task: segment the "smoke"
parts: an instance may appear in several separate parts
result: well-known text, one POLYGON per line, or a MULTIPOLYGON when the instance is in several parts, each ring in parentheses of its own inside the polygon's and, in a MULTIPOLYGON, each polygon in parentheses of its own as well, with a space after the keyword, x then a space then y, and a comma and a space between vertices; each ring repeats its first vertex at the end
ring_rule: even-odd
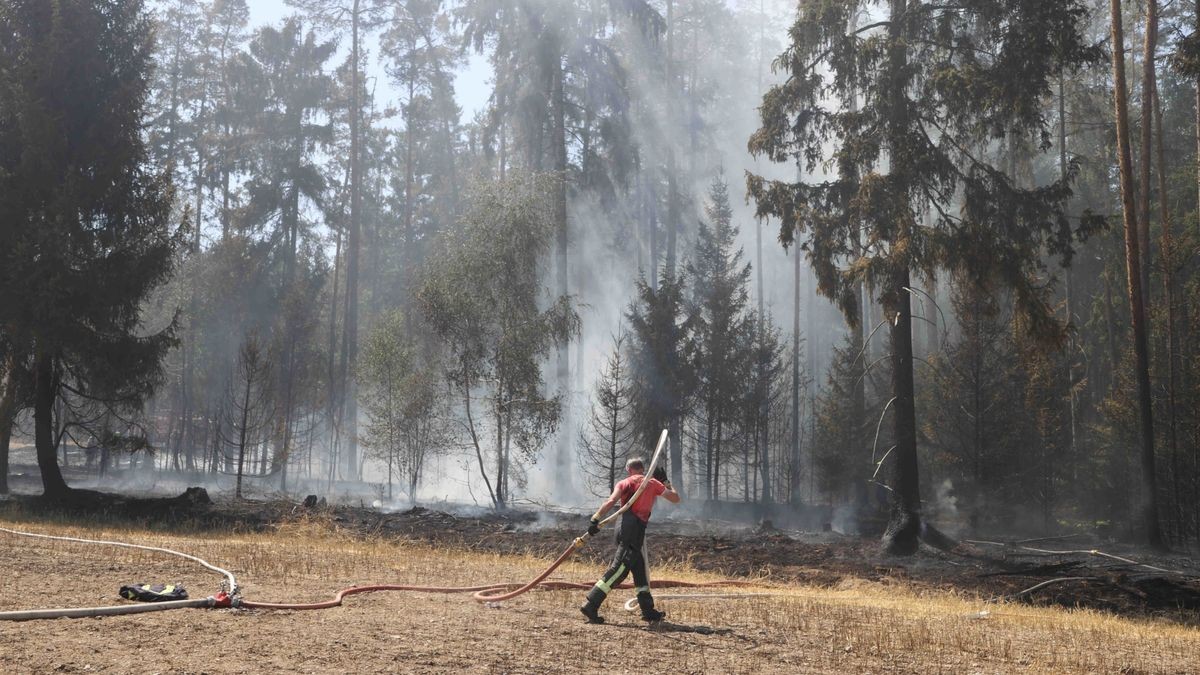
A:
POLYGON ((832 531, 845 535, 856 535, 860 534, 858 514, 858 507, 852 503, 838 505, 834 507, 830 523, 832 531))
MULTIPOLYGON (((794 250, 786 254, 777 241, 778 223, 758 223, 743 196, 746 171, 781 180, 795 180, 795 166, 754 160, 746 151, 747 138, 759 127, 758 106, 764 92, 784 78, 770 71, 770 62, 784 47, 795 4, 781 1, 698 4, 694 12, 675 12, 674 65, 664 67, 665 39, 647 39, 637 26, 621 25, 613 33, 615 52, 624 55, 630 129, 638 170, 606 201, 573 179, 569 204, 569 290, 578 302, 583 334, 569 346, 571 380, 565 399, 569 420, 514 477, 514 497, 575 508, 593 505, 579 472, 557 473, 554 457, 561 439, 575 449, 597 380, 633 297, 636 280, 663 263, 666 252, 666 173, 668 153, 673 153, 679 200, 677 267, 682 270, 691 253, 708 186, 720 174, 728 181, 741 248, 754 269, 750 291, 754 308, 760 303, 787 336, 793 323, 794 250), (654 260, 638 180, 653 182, 659 232, 654 260)), ((265 280, 271 273, 245 261, 265 259, 270 242, 250 237, 222 242, 186 264, 158 304, 159 322, 169 320, 175 307, 191 305, 187 353, 226 367, 198 369, 186 390, 173 384, 160 393, 158 420, 161 444, 176 453, 195 437, 214 435, 241 337, 254 329, 269 335, 272 325, 284 325, 281 300, 265 280), (170 436, 168 420, 186 406, 196 428, 170 436), (202 391, 207 400, 183 400, 202 391), (192 298, 195 287, 207 289, 197 300, 192 298)), ((377 503, 384 509, 405 508, 414 502, 491 506, 472 446, 464 437, 449 455, 430 457, 415 495, 397 482, 387 496, 387 469, 375 460, 363 463, 363 484, 337 480, 346 468, 330 469, 331 430, 324 420, 334 406, 323 401, 340 393, 319 386, 292 403, 305 417, 295 422, 296 443, 309 425, 316 428, 304 441, 315 455, 302 472, 300 456, 289 468, 288 492, 322 494, 332 501, 377 503)), ((845 324, 830 303, 816 296, 814 279, 806 263, 802 269, 800 309, 810 375, 819 383, 845 324)), ((302 322, 307 335, 298 341, 302 352, 327 344, 339 317, 324 288, 296 305, 319 308, 313 322, 302 322)), ((328 287, 336 278, 336 259, 330 241, 301 241, 298 275, 328 287)), ((367 334, 387 288, 364 296, 360 335, 367 334)), ((335 369, 312 350, 297 357, 297 374, 335 369)), ((161 478, 122 477, 129 489, 159 489, 161 478)), ((192 366, 178 350, 166 367, 177 379, 192 366)), ((279 477, 249 478, 248 484, 266 494, 278 485, 279 477)), ((556 390, 553 354, 542 368, 546 392, 556 390)), ((543 261, 547 298, 554 291, 554 255, 543 261)), ((233 477, 218 475, 210 480, 214 490, 226 491, 233 477)), ((270 346, 277 356, 298 347, 281 342, 270 346)), ((573 165, 582 163, 577 140, 569 150, 573 165)), ((306 219, 319 217, 312 205, 304 207, 306 219)), ((363 252, 366 269, 379 261, 363 252)), ((211 230, 217 220, 211 211, 205 221, 211 230)), ((164 454, 157 462, 165 469, 171 460, 164 454)), ((347 438, 337 440, 344 453, 347 438)), ((380 103, 390 90, 381 88, 380 103)), ((635 448, 648 455, 653 448, 635 448)))
POLYGON ((946 477, 936 488, 932 514, 934 521, 938 523, 938 527, 955 537, 962 528, 959 516, 958 499, 954 485, 950 479, 946 477))

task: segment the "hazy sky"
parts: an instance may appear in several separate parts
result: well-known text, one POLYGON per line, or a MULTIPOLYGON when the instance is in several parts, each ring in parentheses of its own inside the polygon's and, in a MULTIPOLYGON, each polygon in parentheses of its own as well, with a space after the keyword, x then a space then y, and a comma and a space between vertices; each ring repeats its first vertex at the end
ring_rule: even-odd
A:
MULTIPOLYGON (((485 107, 491 92, 491 68, 484 56, 472 53, 465 69, 457 73, 455 85, 457 101, 462 108, 462 121, 470 121, 478 111, 485 107)), ((265 24, 277 24, 285 17, 296 11, 285 4, 284 0, 249 0, 250 22, 252 29, 265 24)), ((376 90, 377 102, 381 105, 391 102, 396 98, 393 94, 393 88, 382 68, 378 66, 372 57, 367 69, 367 77, 377 77, 376 90)), ((367 46, 372 52, 371 57, 377 56, 375 43, 372 39, 367 46)), ((340 45, 348 49, 348 37, 340 45)))

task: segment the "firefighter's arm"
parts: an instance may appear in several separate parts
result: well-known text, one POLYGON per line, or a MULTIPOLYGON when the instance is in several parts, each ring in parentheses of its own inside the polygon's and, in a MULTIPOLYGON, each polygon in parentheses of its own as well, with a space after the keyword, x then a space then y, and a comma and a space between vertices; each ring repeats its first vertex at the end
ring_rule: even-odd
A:
POLYGON ((664 484, 665 489, 661 496, 668 501, 677 505, 681 500, 681 496, 674 490, 669 481, 665 481, 664 484))
POLYGON ((620 501, 620 492, 619 488, 614 488, 613 492, 607 500, 603 502, 598 510, 592 517, 589 524, 589 534, 595 534, 599 529, 599 522, 612 507, 620 501))
POLYGON ((597 512, 593 515, 593 520, 600 521, 610 509, 620 501, 620 488, 616 486, 608 499, 604 502, 601 505, 597 512))

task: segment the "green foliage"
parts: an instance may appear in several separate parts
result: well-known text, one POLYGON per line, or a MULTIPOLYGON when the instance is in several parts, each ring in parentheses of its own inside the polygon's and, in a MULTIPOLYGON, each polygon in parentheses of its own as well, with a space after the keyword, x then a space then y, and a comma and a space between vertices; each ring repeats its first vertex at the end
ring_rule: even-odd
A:
POLYGON ((703 473, 709 500, 717 497, 722 464, 730 459, 729 453, 722 452, 726 434, 735 430, 748 393, 746 383, 751 382, 756 365, 753 347, 755 340, 754 323, 748 311, 748 286, 751 270, 749 263, 742 263, 742 249, 735 248, 738 229, 733 225, 727 187, 721 176, 711 184, 706 210, 707 222, 700 223, 694 259, 686 267, 693 286, 688 310, 692 320, 692 366, 696 379, 696 417, 704 430, 701 443, 703 473))
POLYGON ((1030 439, 1021 433, 1030 427, 1020 375, 1020 353, 1012 334, 1011 317, 1001 309, 1004 304, 972 287, 969 282, 955 286, 951 304, 961 329, 958 337, 948 341, 943 350, 931 356, 925 375, 921 407, 925 412, 921 424, 922 435, 928 440, 926 455, 934 476, 950 480, 968 499, 960 505, 974 524, 989 525, 994 519, 1013 515, 1006 507, 1018 492, 1027 498, 1026 467, 1016 452, 1030 439))
POLYGON ((302 196, 319 205, 324 193, 324 177, 314 158, 316 152, 332 140, 332 127, 319 122, 319 115, 329 107, 333 83, 322 67, 334 52, 334 42, 319 42, 312 31, 305 33, 299 20, 291 19, 280 28, 264 27, 257 32, 246 53, 235 62, 231 75, 239 109, 254 122, 250 134, 255 141, 245 159, 251 163, 250 179, 244 187, 250 199, 237 218, 240 230, 256 234, 266 229, 266 236, 281 249, 283 261, 290 261, 299 243, 302 196))
POLYGON ((848 492, 862 494, 870 480, 879 480, 873 476, 876 467, 872 463, 881 460, 890 445, 885 437, 876 443, 874 437, 874 422, 878 417, 878 410, 870 411, 856 409, 853 396, 855 388, 867 374, 863 358, 862 344, 849 337, 840 346, 836 347, 827 377, 827 384, 816 402, 816 433, 813 448, 820 490, 832 498, 845 496, 848 492))
POLYGON ((560 396, 546 397, 541 366, 551 350, 579 333, 579 318, 569 297, 557 297, 543 307, 541 303, 542 281, 538 272, 540 261, 548 253, 556 228, 551 200, 557 179, 543 175, 518 175, 505 180, 474 185, 460 231, 447 234, 443 249, 430 266, 417 298, 426 321, 446 347, 446 377, 462 398, 470 434, 485 481, 487 477, 478 423, 471 415, 472 398, 478 390, 486 393, 486 407, 495 441, 490 450, 496 462, 495 485, 488 481, 493 504, 502 508, 511 496, 509 481, 521 462, 531 461, 558 424, 562 407, 560 396))
POLYGON ((371 456, 387 466, 388 498, 392 499, 393 476, 399 472, 407 481, 409 498, 414 501, 427 459, 445 451, 450 439, 447 423, 447 401, 437 354, 422 349, 411 328, 406 326, 400 312, 394 311, 385 315, 368 335, 359 364, 359 379, 366 397, 364 408, 368 421, 361 442, 371 456))
POLYGON ((554 113, 554 82, 561 77, 565 105, 564 122, 575 136, 589 138, 578 165, 571 167, 572 174, 581 177, 581 183, 611 199, 631 171, 635 155, 628 118, 629 94, 626 88, 626 67, 615 50, 607 26, 627 22, 646 35, 657 35, 664 29, 663 17, 645 0, 607 0, 599 3, 580 0, 536 0, 518 3, 511 0, 471 0, 462 4, 457 16, 464 26, 464 42, 477 51, 493 47, 492 61, 496 71, 495 107, 487 128, 490 141, 505 118, 523 153, 523 166, 539 170, 553 161, 553 147, 545 141, 554 113))
POLYGON ((948 5, 910 1, 905 12, 846 34, 858 0, 825 0, 804 5, 791 31, 792 42, 775 64, 790 77, 763 97, 762 126, 750 139, 749 150, 777 162, 796 161, 808 172, 827 171, 829 176, 790 183, 749 175, 748 188, 760 216, 780 219, 780 241, 801 243, 814 267, 823 294, 839 303, 850 321, 857 320, 858 282, 879 284, 892 296, 903 291, 886 286, 900 269, 932 278, 942 267, 985 288, 996 282, 1013 291, 1017 307, 1035 333, 1048 338, 1062 337, 1061 328, 1050 310, 1043 250, 1069 261, 1073 242, 1100 224, 1089 216, 1073 227, 1065 212, 1076 167, 1064 179, 1039 187, 1022 187, 987 157, 986 147, 1002 138, 1047 150, 1051 131, 1042 106, 1059 74, 1095 59, 1097 54, 1081 37, 1087 6, 1080 0, 1052 3, 1035 0, 976 0, 948 5))
MULTIPOLYGON (((689 363, 693 322, 684 312, 685 285, 683 279, 663 277, 655 290, 642 277, 636 282, 637 298, 625 312, 630 325, 632 341, 630 352, 634 407, 642 447, 653 446, 663 429, 679 422, 687 411, 690 397, 695 387, 695 374, 689 363)), ((680 475, 672 475, 672 481, 682 484, 680 475)))
POLYGON ((162 380, 161 362, 174 340, 174 326, 143 326, 140 304, 170 276, 179 239, 169 222, 172 193, 168 176, 151 170, 141 130, 151 68, 151 25, 141 2, 112 3, 31 1, 5 3, 0 9, 0 329, 11 346, 36 358, 39 461, 48 492, 65 490, 54 459, 55 439, 49 438, 51 408, 64 385, 84 396, 124 410, 137 408, 162 380))

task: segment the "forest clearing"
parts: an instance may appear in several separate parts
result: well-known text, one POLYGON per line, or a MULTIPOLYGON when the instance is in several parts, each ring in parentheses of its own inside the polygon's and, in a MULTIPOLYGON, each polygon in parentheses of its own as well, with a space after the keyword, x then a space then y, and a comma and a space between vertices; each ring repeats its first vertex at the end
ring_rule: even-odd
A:
MULTIPOLYGON (((494 608, 474 603, 465 594, 375 593, 349 598, 341 608, 310 612, 221 609, 186 609, 138 616, 0 623, 0 670, 7 672, 446 672, 523 673, 670 670, 683 673, 825 672, 976 673, 1193 673, 1200 644, 1197 611, 1114 612, 985 600, 1002 588, 976 576, 982 569, 959 557, 969 572, 927 553, 909 560, 880 557, 871 543, 838 535, 757 549, 776 553, 750 569, 735 551, 762 537, 746 532, 710 537, 678 533, 691 528, 670 523, 650 545, 669 559, 654 565, 653 576, 711 582, 731 572, 762 585, 737 590, 770 596, 699 601, 663 599, 669 618, 650 627, 613 602, 605 626, 581 623, 576 609, 583 591, 534 591, 494 608), (667 551, 685 552, 683 561, 667 551)), ((232 533, 196 527, 196 519, 131 527, 111 518, 41 516, 7 503, 0 510, 0 527, 50 534, 129 541, 185 551, 236 572, 248 598, 284 602, 324 601, 339 587, 377 583, 466 584, 486 580, 526 580, 546 566, 546 553, 578 532, 582 519, 526 530, 537 518, 459 517, 419 510, 390 517, 371 512, 358 528, 351 513, 307 513, 232 533)), ((0 534, 7 551, 0 565, 0 611, 39 606, 114 605, 119 584, 148 579, 179 582, 199 596, 214 589, 220 577, 193 564, 151 553, 36 539, 12 546, 10 535, 0 534)), ((605 545, 595 542, 555 577, 591 583, 605 545)))
POLYGON ((686 672, 1200 672, 1200 0, 171 0, 0 0, 0 667, 5 671, 287 672, 680 670, 686 672))

